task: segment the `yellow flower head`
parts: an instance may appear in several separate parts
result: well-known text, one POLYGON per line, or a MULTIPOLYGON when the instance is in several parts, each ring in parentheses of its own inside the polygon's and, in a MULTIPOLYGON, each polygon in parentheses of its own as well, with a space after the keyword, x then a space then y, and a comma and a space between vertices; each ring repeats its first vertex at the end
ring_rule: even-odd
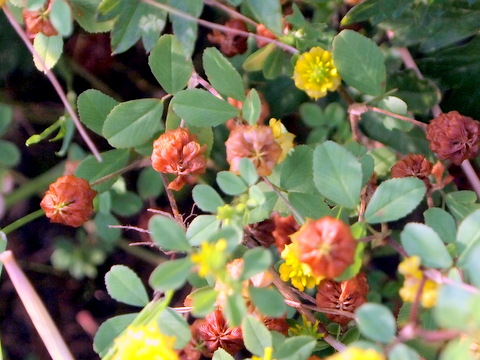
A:
POLYGON ((271 118, 269 122, 269 125, 272 129, 274 136, 276 142, 281 146, 282 152, 278 160, 278 163, 282 162, 286 157, 288 153, 293 147, 293 142, 295 135, 287 131, 287 130, 280 120, 278 120, 271 118))
MULTIPOLYGON (((412 256, 405 259, 399 264, 398 269, 399 271, 405 278, 403 286, 399 292, 401 298, 407 302, 414 302, 420 285, 422 281, 423 274, 419 267, 421 262, 419 256, 412 256)), ((427 308, 433 307, 436 303, 439 288, 438 284, 428 278, 424 284, 421 296, 421 302, 424 307, 427 308)))
POLYGON ((128 327, 125 333, 114 341, 117 347, 117 352, 113 359, 114 360, 129 360, 133 359, 152 360, 178 360, 178 355, 173 349, 175 337, 166 336, 161 333, 156 323, 154 321, 152 324, 134 327, 128 327))
POLYGON ((327 91, 335 91, 341 82, 341 79, 335 66, 334 66, 331 52, 325 50, 320 47, 314 47, 308 52, 301 55, 298 59, 295 66, 293 79, 294 79, 296 87, 306 92, 308 96, 317 99, 326 95, 327 91))
POLYGON ((251 360, 272 360, 273 348, 271 347, 266 347, 264 350, 264 356, 261 358, 256 356, 252 356, 251 360))
POLYGON ((198 265, 198 272, 199 276, 204 277, 208 275, 214 275, 224 268, 226 263, 226 256, 225 251, 227 247, 227 241, 223 238, 214 243, 208 242, 203 242, 200 248, 197 253, 191 255, 191 261, 198 265))
POLYGON ((286 261, 280 265, 279 271, 281 279, 284 281, 290 280, 293 286, 302 292, 306 288, 312 288, 319 283, 322 279, 313 275, 312 271, 309 265, 299 261, 297 245, 293 243, 285 246, 281 256, 286 261))
POLYGON ((349 347, 344 351, 335 354, 325 359, 328 360, 385 360, 385 357, 383 355, 372 349, 365 349, 353 347, 349 347))

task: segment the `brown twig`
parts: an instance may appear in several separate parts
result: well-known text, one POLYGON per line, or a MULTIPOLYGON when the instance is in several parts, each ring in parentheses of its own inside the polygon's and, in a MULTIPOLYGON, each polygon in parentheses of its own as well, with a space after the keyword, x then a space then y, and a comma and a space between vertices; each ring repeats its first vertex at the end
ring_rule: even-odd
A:
POLYGON ((165 174, 161 172, 161 175, 167 197, 169 201, 174 217, 178 224, 182 226, 183 227, 185 227, 182 215, 180 213, 174 196, 173 195, 172 191, 168 188, 168 180, 165 174))
POLYGON ((48 69, 42 58, 35 49, 22 28, 18 23, 6 4, 5 3, 3 10, 9 22, 20 37, 30 52, 40 65, 48 79, 54 88, 61 100, 66 110, 72 119, 78 131, 92 153, 96 157, 97 161, 101 162, 102 158, 94 143, 90 138, 75 112, 71 106, 63 89, 56 77, 50 69, 48 69))

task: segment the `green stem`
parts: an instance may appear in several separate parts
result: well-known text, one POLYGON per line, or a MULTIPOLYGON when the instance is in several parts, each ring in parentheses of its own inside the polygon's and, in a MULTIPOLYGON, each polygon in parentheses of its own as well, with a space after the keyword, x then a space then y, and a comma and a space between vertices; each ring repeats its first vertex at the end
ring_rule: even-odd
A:
POLYGON ((299 224, 301 225, 305 223, 305 219, 295 208, 289 201, 281 192, 266 176, 262 176, 262 180, 283 200, 294 216, 299 224))
POLYGON ((164 262, 164 259, 145 249, 141 247, 137 246, 131 246, 129 242, 121 238, 117 243, 118 247, 129 254, 135 256, 144 261, 156 266, 164 262))
POLYGON ((44 209, 40 209, 23 217, 17 220, 0 230, 6 235, 25 225, 30 222, 44 215, 44 209))
POLYGON ((25 183, 25 184, 6 196, 5 197, 5 205, 7 209, 23 200, 28 198, 34 195, 45 191, 49 184, 53 183, 55 180, 63 174, 65 165, 64 162, 62 162, 41 175, 25 183))

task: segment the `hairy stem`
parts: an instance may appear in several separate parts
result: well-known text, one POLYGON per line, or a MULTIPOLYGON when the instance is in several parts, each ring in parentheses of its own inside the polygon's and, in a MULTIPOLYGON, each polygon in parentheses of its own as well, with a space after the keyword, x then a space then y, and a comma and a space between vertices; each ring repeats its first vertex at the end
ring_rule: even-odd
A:
POLYGON ((3 10, 9 22, 25 44, 28 49, 34 57, 39 63, 43 69, 46 76, 54 88, 61 100, 66 110, 72 119, 78 131, 90 150, 92 152, 99 162, 101 162, 102 158, 95 145, 87 133, 69 102, 66 95, 56 77, 50 69, 48 69, 44 61, 35 49, 22 28, 18 23, 13 15, 10 11, 7 5, 3 5, 3 10))
POLYGON ((232 28, 197 18, 191 15, 168 5, 157 2, 154 0, 140 0, 143 2, 188 20, 194 21, 203 26, 208 28, 220 30, 224 32, 247 37, 251 36, 258 39, 266 42, 275 44, 279 48, 293 54, 297 53, 299 51, 297 49, 281 42, 276 39, 273 39, 245 31, 240 30, 232 28))
POLYGON ((134 169, 145 167, 150 165, 150 159, 141 159, 139 160, 134 162, 128 165, 123 168, 118 170, 103 177, 94 181, 90 184, 92 187, 109 180, 115 177, 134 169))
POLYGON ((375 107, 371 106, 367 106, 368 110, 383 114, 400 120, 408 122, 414 125, 419 127, 424 130, 426 130, 427 126, 427 124, 423 123, 412 118, 411 118, 404 116, 385 110, 375 107))

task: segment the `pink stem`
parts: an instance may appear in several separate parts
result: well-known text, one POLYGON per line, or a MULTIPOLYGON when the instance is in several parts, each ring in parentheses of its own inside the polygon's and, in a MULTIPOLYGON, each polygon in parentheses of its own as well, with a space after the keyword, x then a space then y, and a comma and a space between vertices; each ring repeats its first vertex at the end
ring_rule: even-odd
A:
POLYGON ((140 0, 143 2, 178 16, 188 20, 194 21, 203 26, 208 28, 221 30, 221 31, 229 33, 243 36, 247 37, 251 36, 260 40, 270 43, 274 43, 278 47, 288 52, 293 54, 298 53, 297 49, 293 47, 283 43, 275 39, 270 38, 245 31, 232 28, 222 25, 214 23, 201 19, 195 17, 172 7, 155 1, 156 0, 140 0))
POLYGON ((53 360, 74 360, 74 359, 63 339, 59 331, 48 312, 40 298, 23 272, 18 265, 11 251, 5 251, 0 256, 0 261, 2 261, 9 276, 27 312, 53 360))
POLYGON ((44 70, 46 76, 54 88, 72 119, 77 129, 89 148, 96 158, 99 163, 103 160, 95 145, 86 132, 77 115, 71 106, 60 84, 52 71, 48 69, 44 61, 35 49, 22 28, 18 23, 9 9, 7 5, 3 6, 3 10, 8 20, 27 47, 28 49, 44 70))

